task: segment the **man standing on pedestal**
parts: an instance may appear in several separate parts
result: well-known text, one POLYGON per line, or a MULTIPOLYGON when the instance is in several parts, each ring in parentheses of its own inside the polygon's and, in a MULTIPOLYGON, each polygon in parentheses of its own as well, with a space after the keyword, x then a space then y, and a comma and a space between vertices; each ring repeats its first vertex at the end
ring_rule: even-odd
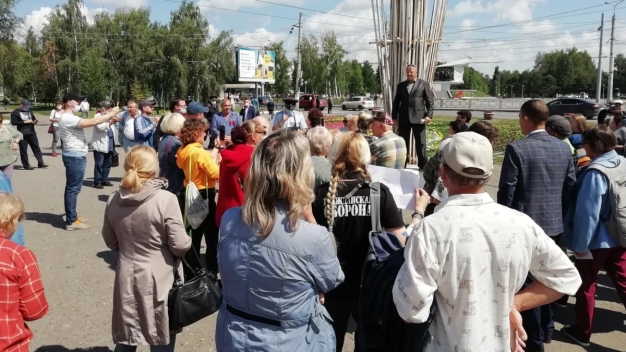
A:
MULTIPOLYGON (((418 158, 418 166, 421 170, 425 165, 427 161, 426 138, 426 125, 430 122, 433 115, 434 105, 433 95, 430 88, 429 84, 421 79, 417 79, 417 69, 413 64, 406 67, 407 80, 398 84, 393 102, 392 116, 394 128, 405 141, 408 148, 410 145, 410 134, 412 129, 415 140, 415 146, 418 158)), ((408 158, 413 153, 409 149, 408 158)))

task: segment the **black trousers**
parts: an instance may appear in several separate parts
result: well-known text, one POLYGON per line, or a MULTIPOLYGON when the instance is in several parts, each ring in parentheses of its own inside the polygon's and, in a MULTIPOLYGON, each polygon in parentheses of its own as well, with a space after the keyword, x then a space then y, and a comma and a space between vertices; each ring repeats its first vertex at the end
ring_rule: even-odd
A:
MULTIPOLYGON (((526 331, 528 338, 526 342, 526 347, 528 350, 539 351, 544 351, 544 340, 549 337, 551 338, 555 327, 553 317, 555 303, 551 303, 546 305, 545 305, 521 312, 521 314, 523 321, 523 326, 526 331)), ((524 289, 531 284, 534 280, 529 274, 522 288, 524 289)), ((561 235, 550 236, 558 245, 561 235)))
POLYGON ((411 156, 411 151, 409 150, 410 144, 410 134, 412 129, 415 140, 415 147, 418 159, 417 163, 419 168, 423 169, 426 164, 427 160, 426 130, 426 124, 412 124, 409 122, 400 122, 398 129, 399 134, 405 141, 408 153, 407 157, 411 156))
POLYGON ((30 166, 29 162, 28 153, 28 146, 30 146, 34 154, 34 155, 38 162, 38 166, 44 165, 41 150, 39 146, 38 138, 36 134, 26 134, 28 135, 23 135, 23 139, 19 142, 20 156, 22 164, 25 167, 30 166))
POLYGON ((209 213, 201 225, 196 229, 192 231, 192 243, 199 256, 202 238, 204 237, 206 245, 205 263, 208 271, 214 272, 217 276, 218 271, 217 256, 217 246, 219 237, 219 229, 216 224, 215 218, 216 210, 216 204, 215 199, 216 193, 214 187, 207 190, 201 190, 199 191, 203 199, 209 199, 209 213))
POLYGON ((332 324, 336 337, 336 351, 341 352, 343 347, 345 338, 348 329, 348 325, 351 315, 357 322, 358 312, 358 305, 359 301, 358 298, 354 299, 330 299, 326 298, 324 305, 333 320, 332 324))

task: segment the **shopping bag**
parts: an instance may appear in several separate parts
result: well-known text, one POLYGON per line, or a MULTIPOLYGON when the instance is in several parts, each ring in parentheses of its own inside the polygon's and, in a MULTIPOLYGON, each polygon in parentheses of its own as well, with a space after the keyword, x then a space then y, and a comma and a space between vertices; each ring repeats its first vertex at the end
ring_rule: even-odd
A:
POLYGON ((202 223, 207 216, 209 212, 208 200, 203 199, 197 187, 194 182, 189 182, 186 189, 185 204, 185 212, 187 220, 193 229, 197 229, 202 223))

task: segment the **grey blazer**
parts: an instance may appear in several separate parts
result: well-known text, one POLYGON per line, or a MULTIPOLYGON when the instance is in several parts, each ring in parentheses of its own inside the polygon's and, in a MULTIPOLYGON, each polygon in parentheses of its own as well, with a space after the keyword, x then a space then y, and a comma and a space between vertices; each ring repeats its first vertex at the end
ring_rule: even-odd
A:
POLYGON ((408 81, 404 81, 398 84, 393 102, 392 115, 393 120, 399 119, 400 123, 421 124, 424 117, 433 117, 434 104, 433 95, 428 83, 418 78, 413 86, 409 94, 407 87, 408 81))

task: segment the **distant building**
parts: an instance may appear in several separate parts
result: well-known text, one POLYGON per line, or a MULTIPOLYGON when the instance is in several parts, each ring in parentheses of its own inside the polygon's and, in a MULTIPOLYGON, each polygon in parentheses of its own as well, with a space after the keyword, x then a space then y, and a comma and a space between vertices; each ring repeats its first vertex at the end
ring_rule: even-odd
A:
POLYGON ((469 66, 470 60, 468 59, 464 59, 456 61, 449 62, 436 67, 435 75, 432 88, 436 97, 443 98, 449 98, 448 92, 451 88, 452 85, 458 85, 464 83, 463 79, 465 67, 469 66))

